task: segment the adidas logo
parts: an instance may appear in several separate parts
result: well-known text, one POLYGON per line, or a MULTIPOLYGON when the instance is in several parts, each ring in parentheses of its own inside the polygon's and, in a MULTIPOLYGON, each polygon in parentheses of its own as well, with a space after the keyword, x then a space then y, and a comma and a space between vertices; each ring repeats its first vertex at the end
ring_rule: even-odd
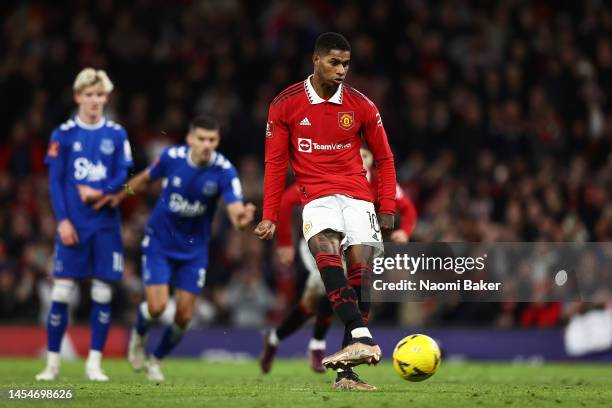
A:
POLYGON ((311 126, 311 123, 307 117, 305 117, 300 123, 301 126, 311 126))

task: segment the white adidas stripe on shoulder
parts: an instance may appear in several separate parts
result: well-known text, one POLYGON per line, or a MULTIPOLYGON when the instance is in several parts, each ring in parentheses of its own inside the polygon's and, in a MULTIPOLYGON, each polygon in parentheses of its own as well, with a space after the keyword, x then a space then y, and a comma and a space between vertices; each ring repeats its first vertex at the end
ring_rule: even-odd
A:
POLYGON ((68 120, 59 126, 59 127, 62 131, 66 131, 76 126, 76 123, 71 119, 68 120))
POLYGON ((109 127, 110 127, 116 130, 121 130, 122 128, 122 126, 115 122, 111 120, 107 120, 106 122, 106 126, 109 127))
POLYGON ((232 165, 230 161, 224 157, 221 153, 217 152, 216 153, 216 157, 214 165, 222 167, 223 169, 227 169, 231 167, 232 165))

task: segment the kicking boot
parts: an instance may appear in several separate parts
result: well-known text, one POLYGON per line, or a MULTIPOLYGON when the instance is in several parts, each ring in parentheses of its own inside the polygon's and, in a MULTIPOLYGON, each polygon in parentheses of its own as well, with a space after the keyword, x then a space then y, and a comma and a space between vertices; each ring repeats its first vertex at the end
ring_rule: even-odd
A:
POLYGON ((275 355, 277 351, 277 346, 272 345, 270 341, 270 332, 267 332, 264 336, 264 348, 260 356, 259 361, 260 366, 262 373, 266 374, 270 371, 274 360, 275 355))
POLYGON ((329 369, 342 369, 355 366, 366 363, 369 365, 373 364, 375 365, 379 363, 381 359, 381 348, 373 342, 372 338, 368 337, 361 337, 359 338, 354 338, 349 345, 337 352, 323 359, 322 364, 329 369))
POLYGON ((128 348, 128 360, 130 364, 135 371, 140 371, 144 369, 146 360, 145 352, 146 342, 146 336, 142 336, 134 329, 132 329, 128 348))
POLYGON ((320 373, 324 373, 326 370, 322 363, 324 356, 324 350, 316 349, 309 349, 308 352, 310 367, 314 372, 320 373))
POLYGON ((336 373, 337 377, 334 383, 333 388, 336 390, 345 390, 368 391, 374 391, 378 388, 370 384, 368 384, 361 380, 357 374, 350 369, 336 373))
POLYGON ((162 372, 161 369, 160 361, 156 358, 154 356, 150 356, 148 360, 146 361, 145 366, 147 376, 148 380, 156 382, 160 382, 165 380, 165 377, 162 372))
POLYGON ((35 376, 36 381, 53 381, 58 379, 59 377, 59 368, 50 366, 48 365, 44 370, 35 376))
POLYGON ((101 368, 101 367, 93 365, 87 365, 86 368, 86 372, 85 374, 87 379, 91 381, 98 382, 104 382, 109 381, 109 378, 101 368))

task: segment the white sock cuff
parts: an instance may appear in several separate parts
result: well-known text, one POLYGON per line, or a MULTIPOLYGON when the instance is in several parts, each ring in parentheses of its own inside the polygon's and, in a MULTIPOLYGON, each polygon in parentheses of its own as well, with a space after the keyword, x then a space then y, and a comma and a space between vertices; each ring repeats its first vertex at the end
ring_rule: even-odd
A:
POLYGON ((51 299, 53 302, 64 303, 69 303, 72 297, 72 293, 76 284, 72 280, 62 279, 55 279, 51 293, 51 299))
POLYGON ((90 366, 100 366, 102 359, 102 352, 97 350, 90 349, 89 352, 87 360, 87 365, 90 366))
POLYGON ((139 306, 140 312, 145 319, 145 320, 149 321, 153 319, 152 318, 149 312, 148 305, 146 301, 142 302, 141 302, 139 306))
POLYGON ((271 330, 268 337, 268 341, 271 345, 277 347, 280 341, 278 337, 275 329, 273 330, 271 330))
POLYGON ((372 336, 368 328, 366 327, 361 327, 354 329, 350 332, 353 338, 366 337, 372 338, 372 336))
POLYGON ((326 348, 326 341, 324 340, 320 340, 312 338, 311 340, 310 338, 309 347, 308 345, 309 350, 325 350, 326 348))
POLYGON ((102 304, 106 304, 111 302, 112 298, 112 287, 107 283, 97 279, 92 280, 91 293, 91 297, 94 302, 102 304))
POLYGON ((47 366, 50 367, 55 368, 59 368, 61 363, 61 357, 59 352, 54 352, 48 351, 47 354, 47 366))

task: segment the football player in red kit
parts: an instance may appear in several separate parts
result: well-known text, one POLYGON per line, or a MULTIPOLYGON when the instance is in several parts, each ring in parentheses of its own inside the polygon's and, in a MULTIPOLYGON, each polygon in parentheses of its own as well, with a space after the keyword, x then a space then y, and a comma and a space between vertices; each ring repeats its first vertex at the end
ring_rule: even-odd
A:
MULTIPOLYGON (((326 346, 325 338, 333 316, 333 312, 325 295, 325 288, 315 262, 304 239, 301 239, 298 246, 302 263, 308 272, 308 276, 302 296, 298 302, 278 326, 266 333, 264 340, 264 348, 260 358, 260 367, 263 373, 267 373, 271 370, 273 361, 280 342, 300 329, 312 316, 316 316, 312 337, 308 346, 308 353, 310 366, 314 372, 324 372, 325 370, 321 363, 326 346)), ((299 189, 295 183, 285 190, 281 199, 279 219, 276 232, 277 240, 277 254, 281 264, 287 266, 294 262, 295 250, 292 234, 293 209, 301 203, 299 189)), ((402 243, 408 242, 416 223, 417 213, 413 203, 398 184, 396 191, 396 201, 397 211, 400 215, 401 225, 391 235, 391 242, 402 243)), ((371 152, 365 148, 361 148, 361 155, 373 196, 378 196, 375 183, 377 177, 372 171, 373 160, 371 152)))
POLYGON ((350 367, 365 363, 376 364, 381 360, 381 348, 375 343, 367 326, 369 302, 361 298, 362 286, 367 289, 373 258, 383 250, 381 233, 387 236, 393 229, 395 206, 396 180, 393 157, 381 119, 376 107, 367 97, 344 82, 348 71, 351 54, 350 44, 342 35, 335 33, 324 33, 317 38, 313 55, 314 73, 305 80, 291 86, 279 94, 270 105, 266 133, 263 217, 254 232, 260 239, 271 239, 275 232, 281 197, 284 190, 287 167, 290 161, 299 187, 303 206, 303 233, 324 282, 326 293, 333 310, 345 325, 345 334, 341 350, 323 359, 323 366, 341 370, 336 381, 336 388, 371 390, 376 388, 362 382, 350 367), (361 136, 365 139, 373 154, 379 176, 378 191, 379 208, 377 215, 360 156, 361 136), (340 257, 343 248, 347 265, 347 277, 340 257))

